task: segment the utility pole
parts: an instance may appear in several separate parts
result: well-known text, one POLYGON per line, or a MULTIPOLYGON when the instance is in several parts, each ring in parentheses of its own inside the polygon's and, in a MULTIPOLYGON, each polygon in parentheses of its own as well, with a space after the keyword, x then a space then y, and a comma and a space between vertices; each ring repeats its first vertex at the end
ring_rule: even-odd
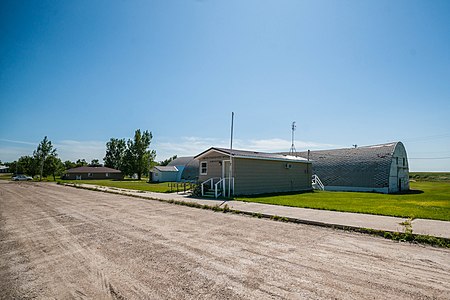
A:
POLYGON ((234 112, 232 112, 231 123, 231 128, 230 147, 230 161, 229 176, 228 195, 231 199, 231 189, 233 177, 232 174, 232 158, 233 140, 233 134, 234 116, 234 112))

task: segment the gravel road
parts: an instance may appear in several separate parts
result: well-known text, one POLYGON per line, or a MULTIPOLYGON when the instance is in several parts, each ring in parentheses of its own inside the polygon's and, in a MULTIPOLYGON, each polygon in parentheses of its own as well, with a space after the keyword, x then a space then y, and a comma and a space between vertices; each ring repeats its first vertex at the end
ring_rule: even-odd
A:
POLYGON ((357 299, 450 299, 450 250, 396 242, 366 235, 305 225, 285 223, 231 214, 226 214, 136 198, 84 190, 44 183, 0 181, 0 299, 22 298, 97 299, 357 299))

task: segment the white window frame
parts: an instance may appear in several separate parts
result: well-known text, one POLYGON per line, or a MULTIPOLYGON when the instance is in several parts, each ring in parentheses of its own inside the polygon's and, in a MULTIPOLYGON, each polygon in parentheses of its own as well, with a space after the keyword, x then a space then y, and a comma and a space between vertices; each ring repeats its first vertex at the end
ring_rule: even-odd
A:
POLYGON ((208 167, 208 162, 206 161, 201 161, 200 164, 200 175, 207 175, 208 167), (205 164, 205 172, 203 172, 203 166, 201 165, 205 164))

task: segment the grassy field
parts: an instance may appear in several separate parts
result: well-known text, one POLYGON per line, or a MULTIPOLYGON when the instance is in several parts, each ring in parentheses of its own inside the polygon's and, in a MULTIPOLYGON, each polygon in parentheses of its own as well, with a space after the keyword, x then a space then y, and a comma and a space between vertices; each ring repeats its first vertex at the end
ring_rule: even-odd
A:
MULTIPOLYGON (((251 197, 239 197, 235 200, 308 208, 373 214, 403 217, 432 219, 450 221, 450 180, 440 180, 426 179, 424 176, 415 178, 410 184, 412 191, 407 194, 390 194, 390 195, 374 193, 348 192, 337 192, 317 191, 310 193, 269 196, 251 197)), ((450 173, 441 173, 446 174, 450 175, 450 173)))
POLYGON ((167 182, 163 183, 149 183, 144 180, 138 181, 140 180, 119 180, 121 181, 115 180, 78 180, 74 181, 68 180, 58 180, 62 183, 90 184, 111 187, 137 190, 164 193, 168 193, 172 191, 167 182))
POLYGON ((450 182, 450 172, 410 172, 410 180, 415 181, 435 181, 446 182, 450 182))

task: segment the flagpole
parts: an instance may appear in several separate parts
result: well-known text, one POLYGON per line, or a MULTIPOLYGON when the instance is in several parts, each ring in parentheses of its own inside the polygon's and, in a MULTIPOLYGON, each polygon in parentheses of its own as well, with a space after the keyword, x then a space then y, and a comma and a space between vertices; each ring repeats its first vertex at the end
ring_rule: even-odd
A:
POLYGON ((231 123, 231 130, 230 147, 230 161, 229 178, 229 188, 228 186, 229 191, 228 195, 231 199, 231 182, 233 177, 232 176, 232 158, 233 140, 233 134, 234 116, 234 112, 232 112, 231 123))

